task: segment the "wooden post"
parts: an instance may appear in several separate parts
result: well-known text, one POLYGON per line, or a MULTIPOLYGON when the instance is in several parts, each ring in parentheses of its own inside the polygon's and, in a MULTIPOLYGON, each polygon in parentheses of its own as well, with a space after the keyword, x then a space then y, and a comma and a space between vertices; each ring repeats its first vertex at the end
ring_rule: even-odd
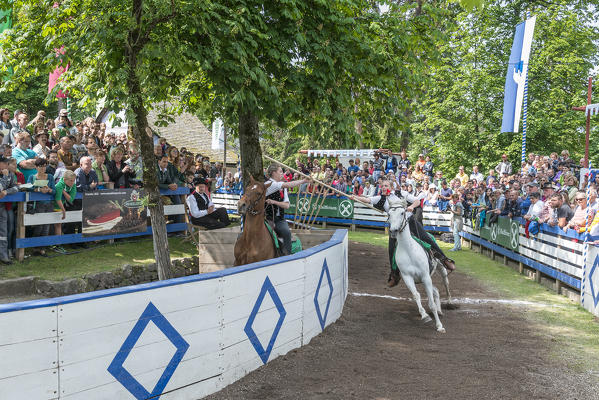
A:
POLYGON ((356 230, 356 226, 355 224, 351 224, 350 228, 352 230, 350 231, 354 231, 356 230))
POLYGON ((536 282, 539 283, 541 282, 541 274, 540 270, 536 270, 535 277, 536 282))
POLYGON ((507 257, 505 254, 503 257, 503 264, 505 265, 509 264, 507 262, 507 257))
MULTIPOLYGON (((25 238, 25 227, 24 222, 25 208, 26 202, 18 202, 17 213, 17 221, 16 238, 19 239, 25 238)), ((24 259, 24 248, 16 248, 16 259, 21 263, 24 259)))
POLYGON ((556 279, 555 284, 555 289, 557 293, 557 294, 561 294, 562 282, 558 279, 556 279))
POLYGON ((388 235, 389 233, 389 227, 387 226, 385 226, 385 235, 388 235))
POLYGON ((519 262, 519 273, 522 274, 523 274, 524 270, 524 264, 521 262, 519 262))
POLYGON ((326 229, 327 225, 326 220, 323 220, 322 223, 322 228, 325 229, 326 229))

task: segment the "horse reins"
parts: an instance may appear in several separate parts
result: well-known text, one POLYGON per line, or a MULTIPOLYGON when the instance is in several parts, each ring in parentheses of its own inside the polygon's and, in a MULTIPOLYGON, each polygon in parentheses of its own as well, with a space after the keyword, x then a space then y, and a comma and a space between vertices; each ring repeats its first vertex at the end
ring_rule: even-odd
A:
MULTIPOLYGON (((408 224, 408 219, 404 212, 403 219, 402 224, 401 224, 399 229, 399 233, 403 232, 408 224)), ((400 206, 399 206, 389 207, 390 210, 400 208, 405 208, 400 206)))
POLYGON ((247 212, 254 216, 255 216, 261 213, 260 212, 255 210, 255 208, 263 197, 264 197, 265 192, 263 192, 259 197, 258 199, 251 203, 250 204, 246 211, 247 212))

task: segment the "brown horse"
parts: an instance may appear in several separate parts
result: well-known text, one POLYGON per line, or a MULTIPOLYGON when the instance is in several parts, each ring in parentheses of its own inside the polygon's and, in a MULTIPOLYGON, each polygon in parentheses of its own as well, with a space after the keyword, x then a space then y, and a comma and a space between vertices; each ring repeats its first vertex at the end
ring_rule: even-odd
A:
POLYGON ((238 213, 244 216, 244 221, 243 232, 238 238, 234 248, 235 266, 247 264, 273 258, 277 255, 272 237, 265 224, 265 193, 270 184, 265 184, 250 177, 250 181, 238 203, 238 213))

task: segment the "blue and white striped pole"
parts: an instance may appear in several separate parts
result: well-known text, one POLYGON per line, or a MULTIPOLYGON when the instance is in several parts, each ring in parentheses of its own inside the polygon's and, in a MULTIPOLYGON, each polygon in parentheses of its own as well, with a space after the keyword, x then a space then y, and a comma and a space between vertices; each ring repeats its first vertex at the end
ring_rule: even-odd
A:
POLYGON ((588 175, 586 191, 586 207, 585 228, 583 250, 583 272, 581 290, 581 303, 584 308, 585 288, 586 276, 587 254, 588 256, 589 238, 590 234, 589 231, 590 227, 589 218, 590 203, 591 171, 591 162, 590 159, 588 163, 589 168, 588 175))
MULTIPOLYGON (((526 162, 526 145, 527 123, 527 111, 528 89, 528 66, 526 66, 525 85, 524 89, 523 108, 523 123, 522 144, 522 148, 521 161, 522 163, 526 162)), ((530 19, 530 13, 528 10, 526 13, 526 20, 530 19)))

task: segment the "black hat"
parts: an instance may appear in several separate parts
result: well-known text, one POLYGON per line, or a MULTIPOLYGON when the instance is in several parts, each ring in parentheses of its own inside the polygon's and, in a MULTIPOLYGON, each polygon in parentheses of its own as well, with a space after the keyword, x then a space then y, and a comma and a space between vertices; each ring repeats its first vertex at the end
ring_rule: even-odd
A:
POLYGON ((193 184, 194 186, 203 185, 201 184, 206 185, 207 183, 204 177, 198 176, 193 179, 193 184))
POLYGON ((542 187, 542 189, 555 189, 555 187, 549 182, 545 182, 542 187))

